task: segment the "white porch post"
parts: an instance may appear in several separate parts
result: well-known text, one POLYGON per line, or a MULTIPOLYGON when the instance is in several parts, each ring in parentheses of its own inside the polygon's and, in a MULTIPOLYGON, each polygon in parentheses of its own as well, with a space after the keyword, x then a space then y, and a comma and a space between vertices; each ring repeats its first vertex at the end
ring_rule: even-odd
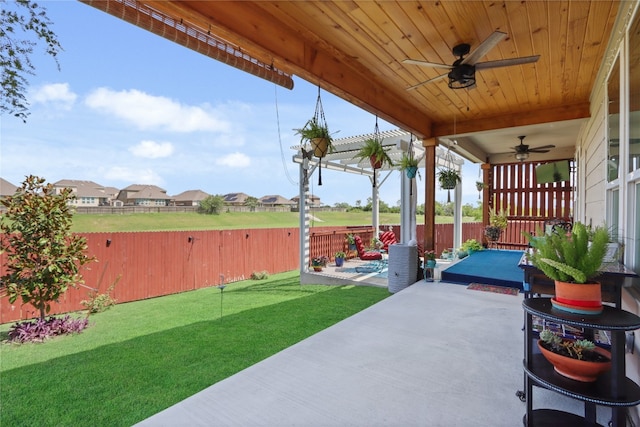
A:
MULTIPOLYGON (((376 186, 372 186, 372 225, 375 231, 374 237, 378 237, 379 225, 379 198, 378 183, 376 186)), ((374 175, 374 182, 378 182, 377 176, 378 172, 375 168, 373 171, 374 175)))
POLYGON ((412 240, 416 239, 416 226, 415 209, 417 197, 416 192, 415 180, 408 178, 405 172, 401 170, 401 222, 400 243, 405 244, 412 240))
POLYGON ((454 248, 460 248, 462 241, 462 211, 461 207, 462 205, 462 186, 460 182, 456 186, 454 192, 454 248))
POLYGON ((304 161, 300 164, 299 171, 299 227, 300 231, 299 236, 299 245, 300 262, 299 266, 301 274, 308 271, 310 256, 309 223, 309 209, 308 204, 309 188, 308 181, 305 176, 306 168, 308 168, 308 161, 304 161))

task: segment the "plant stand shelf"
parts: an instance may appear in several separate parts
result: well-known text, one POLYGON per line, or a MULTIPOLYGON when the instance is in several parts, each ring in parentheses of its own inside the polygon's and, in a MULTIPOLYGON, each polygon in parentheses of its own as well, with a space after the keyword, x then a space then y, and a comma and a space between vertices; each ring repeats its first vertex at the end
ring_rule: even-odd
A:
POLYGON ((624 346, 625 332, 640 329, 640 317, 615 307, 605 306, 602 314, 593 316, 575 315, 554 310, 550 298, 526 298, 522 303, 525 314, 525 343, 524 374, 525 390, 523 394, 527 402, 527 411, 523 420, 525 426, 550 426, 554 425, 573 426, 596 426, 596 405, 612 407, 611 426, 618 427, 626 425, 626 408, 640 404, 640 386, 626 376, 625 371, 624 346), (603 330, 611 332, 611 354, 612 370, 598 377, 597 381, 591 383, 575 381, 556 373, 552 365, 536 350, 532 317, 534 316, 554 322, 579 328, 584 328, 585 332, 603 330), (584 417, 546 408, 533 410, 533 386, 539 386, 584 402, 584 417))

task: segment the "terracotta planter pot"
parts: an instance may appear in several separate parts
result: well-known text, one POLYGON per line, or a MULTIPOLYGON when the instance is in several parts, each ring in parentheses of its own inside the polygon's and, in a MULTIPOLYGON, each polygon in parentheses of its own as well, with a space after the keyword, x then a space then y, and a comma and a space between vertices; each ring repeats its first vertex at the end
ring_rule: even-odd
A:
POLYGON ((545 358, 554 366, 554 370, 565 377, 582 382, 591 382, 596 381, 598 375, 611 370, 611 353, 597 346, 594 351, 608 358, 609 362, 594 362, 575 359, 558 354, 548 350, 541 345, 540 341, 538 341, 538 347, 545 358))
POLYGON ((382 166, 382 160, 376 160, 376 158, 375 156, 371 156, 370 158, 370 162, 373 169, 380 169, 382 166))
POLYGON ((555 281, 555 297, 551 301, 554 307, 560 310, 576 314, 592 314, 596 315, 601 313, 603 309, 601 295, 601 284, 596 282, 584 284, 579 284, 555 281))
POLYGON ((323 271, 323 267, 321 266, 312 266, 312 267, 315 272, 319 272, 323 271))
POLYGON ((319 158, 322 158, 327 154, 329 142, 327 138, 315 138, 310 140, 313 150, 314 148, 314 155, 319 158))

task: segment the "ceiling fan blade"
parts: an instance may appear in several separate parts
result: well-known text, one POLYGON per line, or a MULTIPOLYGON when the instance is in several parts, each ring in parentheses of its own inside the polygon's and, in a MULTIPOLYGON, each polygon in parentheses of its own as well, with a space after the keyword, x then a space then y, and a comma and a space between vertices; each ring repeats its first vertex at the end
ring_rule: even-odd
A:
POLYGON ((473 51, 466 57, 464 59, 461 63, 466 64, 474 65, 501 41, 508 36, 507 34, 499 31, 496 31, 487 38, 473 51))
POLYGON ((539 54, 534 56, 523 57, 500 60, 492 61, 488 61, 475 64, 476 70, 480 70, 487 69, 510 66, 519 65, 537 62, 540 56, 539 54))
POLYGON ((442 74, 442 75, 435 77, 417 84, 406 88, 407 91, 413 90, 423 85, 439 80, 443 78, 447 77, 448 74, 442 74))
POLYGON ((404 59, 406 60, 401 61, 406 64, 410 64, 429 67, 435 68, 448 69, 452 69, 453 67, 449 65, 437 63, 434 63, 426 61, 409 59, 404 59))
POLYGON ((541 152, 538 150, 547 150, 547 151, 552 148, 555 148, 555 145, 544 145, 546 146, 542 146, 531 148, 529 150, 530 152, 534 152, 536 151, 541 152))

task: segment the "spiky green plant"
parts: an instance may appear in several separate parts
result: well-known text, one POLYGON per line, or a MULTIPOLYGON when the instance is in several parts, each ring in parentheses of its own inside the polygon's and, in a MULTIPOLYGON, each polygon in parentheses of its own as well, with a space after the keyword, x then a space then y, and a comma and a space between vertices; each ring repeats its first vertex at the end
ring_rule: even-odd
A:
POLYGON ((603 227, 597 227, 591 231, 582 223, 577 222, 573 224, 571 233, 555 232, 536 238, 527 233, 529 241, 535 241, 533 254, 529 257, 532 264, 538 268, 549 278, 564 282, 587 283, 598 275, 601 266, 606 253, 609 236, 607 229, 603 227))

